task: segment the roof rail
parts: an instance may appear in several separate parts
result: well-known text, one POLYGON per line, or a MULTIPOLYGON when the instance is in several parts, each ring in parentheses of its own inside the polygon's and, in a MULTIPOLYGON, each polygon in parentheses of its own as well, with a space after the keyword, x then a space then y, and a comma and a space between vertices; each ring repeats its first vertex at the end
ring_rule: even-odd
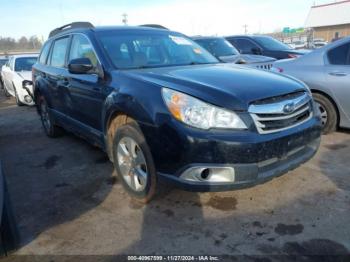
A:
POLYGON ((94 26, 89 22, 72 22, 74 23, 67 24, 63 26, 59 27, 55 29, 50 32, 49 37, 50 38, 66 30, 68 30, 78 28, 94 28, 94 26))
POLYGON ((140 25, 140 27, 149 27, 153 28, 162 29, 169 30, 169 29, 161 25, 155 24, 143 24, 145 25, 140 25))

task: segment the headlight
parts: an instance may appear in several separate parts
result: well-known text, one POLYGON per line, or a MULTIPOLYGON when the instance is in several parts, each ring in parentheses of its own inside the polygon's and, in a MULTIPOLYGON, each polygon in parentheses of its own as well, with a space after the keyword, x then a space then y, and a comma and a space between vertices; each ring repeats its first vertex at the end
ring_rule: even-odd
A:
POLYGON ((178 120, 190 126, 198 128, 207 130, 211 128, 226 129, 247 129, 247 127, 237 114, 234 113, 234 112, 223 109, 217 107, 206 103, 200 100, 180 92, 165 88, 163 88, 162 91, 163 98, 169 110, 174 117, 178 120))

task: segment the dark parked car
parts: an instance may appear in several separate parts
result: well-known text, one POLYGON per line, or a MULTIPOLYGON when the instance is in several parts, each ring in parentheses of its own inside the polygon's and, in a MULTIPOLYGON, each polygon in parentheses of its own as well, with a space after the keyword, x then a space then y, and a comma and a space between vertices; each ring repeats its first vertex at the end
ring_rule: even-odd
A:
POLYGON ((276 61, 276 59, 259 55, 250 55, 240 54, 238 50, 230 43, 226 39, 222 37, 192 37, 192 39, 203 47, 218 59, 223 62, 228 63, 244 64, 261 69, 266 69, 268 70, 272 68, 272 64, 276 61))
POLYGON ((319 147, 321 128, 320 118, 308 89, 304 84, 289 77, 261 70, 221 63, 203 48, 182 34, 167 30, 144 27, 94 27, 88 23, 79 23, 65 26, 54 30, 44 45, 38 61, 33 68, 33 79, 36 102, 45 132, 50 137, 58 136, 64 128, 80 135, 105 150, 113 163, 124 187, 133 197, 146 202, 155 194, 158 179, 171 181, 186 189, 196 191, 219 191, 245 187, 264 182, 295 168, 312 157, 319 147))
POLYGON ((225 38, 243 54, 249 54, 262 55, 275 58, 279 60, 281 59, 296 58, 310 51, 305 50, 294 50, 289 46, 274 38, 268 36, 252 35, 244 35, 240 36, 230 36, 225 38))

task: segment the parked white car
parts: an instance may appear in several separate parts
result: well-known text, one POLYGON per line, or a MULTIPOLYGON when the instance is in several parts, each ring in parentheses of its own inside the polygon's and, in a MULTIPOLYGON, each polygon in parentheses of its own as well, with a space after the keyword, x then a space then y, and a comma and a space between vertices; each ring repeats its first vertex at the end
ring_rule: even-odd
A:
POLYGON ((8 62, 2 67, 1 73, 1 77, 3 81, 5 93, 8 95, 11 95, 16 98, 16 102, 18 106, 25 105, 34 105, 33 96, 33 91, 31 71, 33 65, 36 61, 39 55, 35 54, 24 54, 22 55, 15 55, 10 57, 8 62))
POLYGON ((294 47, 294 49, 306 49, 307 47, 307 43, 303 41, 296 41, 292 43, 294 47))

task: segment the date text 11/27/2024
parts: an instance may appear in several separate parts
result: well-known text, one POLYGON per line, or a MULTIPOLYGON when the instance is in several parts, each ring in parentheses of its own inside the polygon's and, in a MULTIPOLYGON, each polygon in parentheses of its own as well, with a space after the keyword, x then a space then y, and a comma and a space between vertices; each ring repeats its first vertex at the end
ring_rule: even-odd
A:
POLYGON ((202 255, 198 256, 129 256, 127 257, 128 261, 220 261, 219 257, 215 256, 211 256, 202 255))

